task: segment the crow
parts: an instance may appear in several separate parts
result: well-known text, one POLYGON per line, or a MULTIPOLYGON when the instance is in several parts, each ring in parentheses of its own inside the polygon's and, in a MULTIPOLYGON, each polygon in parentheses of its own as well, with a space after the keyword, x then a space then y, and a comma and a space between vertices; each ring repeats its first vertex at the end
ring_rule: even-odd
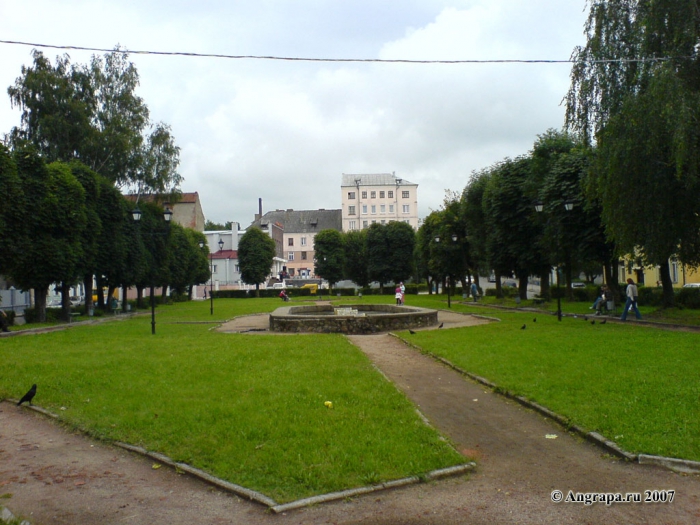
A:
POLYGON ((414 335, 416 332, 410 329, 409 328, 409 333, 412 335, 414 335))
POLYGON ((444 324, 444 322, 440 324, 438 328, 440 329, 443 328, 444 324))
POLYGON ((526 324, 523 324, 521 328, 521 330, 527 329, 526 328, 526 324))
POLYGON ((587 321, 588 319, 587 315, 586 317, 585 315, 583 318, 584 321, 587 321))
POLYGON ((591 325, 595 325, 595 320, 591 320, 591 325))
POLYGON ((534 323, 538 320, 536 318, 533 318, 533 323, 534 323))
POLYGON ((37 385, 33 384, 29 391, 21 398, 17 404, 17 406, 21 405, 25 401, 29 403, 30 407, 32 405, 32 401, 35 395, 36 395, 37 385))

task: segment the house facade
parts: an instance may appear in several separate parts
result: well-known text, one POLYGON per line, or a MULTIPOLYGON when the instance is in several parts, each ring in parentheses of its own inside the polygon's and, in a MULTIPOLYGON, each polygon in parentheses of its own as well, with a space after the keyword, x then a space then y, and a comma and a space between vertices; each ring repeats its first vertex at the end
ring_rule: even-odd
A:
POLYGON ((399 221, 409 223, 416 231, 419 225, 418 214, 418 185, 398 177, 394 174, 381 173, 379 174, 342 174, 341 184, 342 222, 342 231, 348 231, 368 228, 370 224, 375 223, 385 224, 392 221, 399 221))
POLYGON ((311 278, 315 277, 314 264, 315 253, 314 248, 314 239, 317 232, 327 229, 342 230, 342 219, 341 210, 297 210, 290 209, 286 210, 275 210, 258 217, 251 225, 261 227, 265 230, 265 225, 274 224, 282 228, 282 257, 285 261, 284 266, 278 271, 277 276, 311 278))

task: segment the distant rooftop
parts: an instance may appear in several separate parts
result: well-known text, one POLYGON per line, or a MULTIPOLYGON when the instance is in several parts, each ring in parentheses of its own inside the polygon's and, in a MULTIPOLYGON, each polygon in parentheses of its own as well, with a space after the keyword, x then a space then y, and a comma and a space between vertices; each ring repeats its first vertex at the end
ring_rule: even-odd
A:
POLYGON ((340 209, 334 210, 327 210, 323 209, 315 210, 278 210, 265 213, 263 217, 254 221, 250 226, 261 226, 261 224, 278 223, 282 225, 285 233, 306 233, 317 232, 326 229, 342 230, 342 212, 340 209))
POLYGON ((387 173, 381 173, 379 174, 342 174, 342 178, 341 187, 355 187, 358 179, 361 186, 381 186, 394 185, 398 183, 402 185, 409 185, 418 186, 405 179, 395 176, 395 174, 387 173))

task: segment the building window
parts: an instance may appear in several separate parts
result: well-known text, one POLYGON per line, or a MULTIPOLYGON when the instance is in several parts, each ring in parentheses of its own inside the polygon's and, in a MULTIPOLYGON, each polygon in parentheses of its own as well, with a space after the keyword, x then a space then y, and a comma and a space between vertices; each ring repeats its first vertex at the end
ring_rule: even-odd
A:
POLYGON ((302 237, 301 240, 301 246, 305 246, 307 245, 306 238, 307 237, 302 237))
POLYGON ((240 273, 240 267, 239 265, 235 265, 235 271, 236 273, 240 273))
POLYGON ((301 259, 303 260, 307 260, 307 253, 306 251, 302 251, 301 254, 301 259))
POLYGON ((372 222, 371 220, 372 224, 376 224, 376 220, 372 220, 372 222))
POLYGON ((288 258, 287 256, 288 261, 293 261, 294 259, 294 252, 288 252, 288 258))
POLYGON ((380 213, 382 213, 382 214, 386 212, 386 205, 380 205, 380 213))
POLYGON ((376 198, 376 191, 371 191, 371 198, 374 199, 376 198))
POLYGON ((379 193, 379 197, 381 198, 385 198, 385 191, 380 191, 379 193))
POLYGON ((355 230, 356 228, 356 221, 349 221, 349 229, 351 230, 355 230))
POLYGON ((388 191, 388 197, 389 199, 393 199, 394 195, 392 194, 395 192, 391 191, 388 191))
POLYGON ((348 207, 348 214, 351 215, 355 215, 356 213, 355 207, 356 206, 352 205, 348 207))
POLYGON ((354 200, 356 198, 356 194, 353 190, 353 192, 348 192, 348 199, 350 200, 354 200))
POLYGON ((371 212, 372 214, 376 214, 376 205, 372 205, 371 208, 371 212))
POLYGON ((403 213, 410 213, 410 205, 403 205, 403 213))
POLYGON ((367 191, 362 191, 361 194, 362 199, 367 199, 367 191))
POLYGON ((363 222, 363 228, 367 228, 368 226, 368 222, 369 221, 365 220, 363 222))
POLYGON ((385 220, 381 220, 381 224, 383 225, 387 222, 385 220))
POLYGON ((402 198, 409 198, 410 194, 410 192, 408 191, 402 191, 402 198))
POLYGON ((367 214, 368 213, 368 209, 367 205, 363 205, 362 208, 362 212, 363 214, 367 214))
POLYGON ((294 246, 294 239, 290 237, 289 239, 288 237, 288 246, 294 246))
POLYGON ((389 206, 389 213, 394 213, 394 206, 395 205, 391 204, 389 206))

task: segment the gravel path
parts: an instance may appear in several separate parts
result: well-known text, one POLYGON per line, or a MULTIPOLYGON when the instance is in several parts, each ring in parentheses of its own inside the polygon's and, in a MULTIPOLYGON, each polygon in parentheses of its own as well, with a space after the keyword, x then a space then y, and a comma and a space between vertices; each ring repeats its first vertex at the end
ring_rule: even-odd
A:
MULTIPOLYGON (((343 524, 366 523, 387 524, 602 523, 696 524, 700 522, 700 477, 679 475, 656 467, 628 463, 611 458, 600 449, 563 431, 560 427, 532 411, 499 396, 406 345, 390 334, 350 337, 443 434, 450 438, 458 449, 478 461, 477 471, 471 475, 397 489, 276 515, 261 506, 221 492, 201 482, 166 468, 152 469, 153 461, 71 432, 48 418, 8 403, 0 403, 0 497, 0 504, 36 524, 106 525, 130 523, 147 524, 343 524), (639 503, 613 504, 551 503, 551 492, 638 492, 675 489, 674 503, 639 503)), ((446 329, 485 321, 468 316, 439 312, 446 329)), ((261 329, 265 316, 240 318, 244 330, 261 329)), ((225 331, 241 331, 234 323, 221 327, 225 331)))

